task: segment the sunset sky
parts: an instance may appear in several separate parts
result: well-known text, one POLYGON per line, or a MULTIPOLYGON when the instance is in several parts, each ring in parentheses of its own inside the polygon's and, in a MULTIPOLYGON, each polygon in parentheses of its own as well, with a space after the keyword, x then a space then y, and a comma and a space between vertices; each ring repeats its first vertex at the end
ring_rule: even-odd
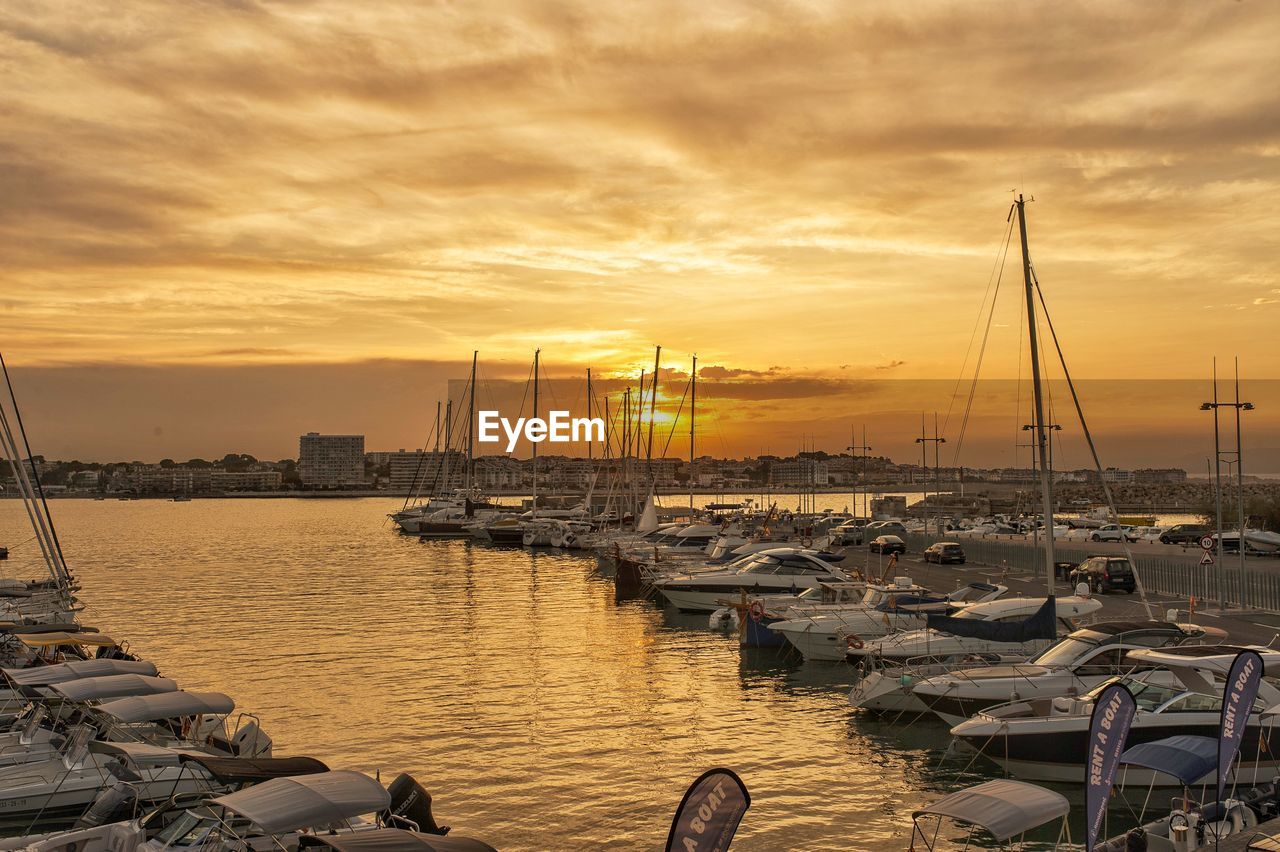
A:
MULTIPOLYGON (((552 375, 636 376, 662 344, 665 365, 685 369, 696 351, 721 454, 844 447, 850 422, 880 419, 884 450, 907 458, 921 409, 948 411, 954 380, 973 371, 970 343, 1006 235, 1011 189, 1027 193, 1032 256, 1074 373, 1095 380, 1138 380, 1127 393, 1095 395, 1098 428, 1114 438, 1115 464, 1200 461, 1207 422, 1195 412, 1215 354, 1225 366, 1238 354, 1247 380, 1280 378, 1276 341, 1280 312, 1280 6, 1270 2, 1144 3, 381 2, 7 2, 0 7, 0 346, 14 370, 39 449, 57 457, 153 459, 243 451, 274 458, 296 454, 300 431, 363 431, 370 449, 420 445, 448 379, 462 378, 476 349, 487 378, 521 380, 538 346, 552 375)), ((1012 380, 1027 371, 1015 230, 982 374, 1012 380)), ((1012 454, 1018 401, 991 401, 992 439, 969 463, 997 463, 1012 454)), ((1250 441, 1262 454, 1280 446, 1280 393, 1260 385, 1250 441)))

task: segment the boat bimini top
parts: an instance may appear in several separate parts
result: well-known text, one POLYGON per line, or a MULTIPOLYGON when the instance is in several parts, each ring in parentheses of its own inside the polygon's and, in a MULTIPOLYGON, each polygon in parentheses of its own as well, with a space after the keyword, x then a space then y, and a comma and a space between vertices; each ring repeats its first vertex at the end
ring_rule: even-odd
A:
POLYGON ((913 811, 913 844, 918 834, 926 849, 934 849, 932 842, 918 822, 922 816, 933 816, 980 828, 1002 843, 1055 820, 1063 820, 1063 831, 1070 808, 1068 800, 1060 793, 1020 781, 998 779, 953 793, 927 807, 913 811))
POLYGON ((40 666, 29 668, 5 668, 0 671, 9 682, 16 686, 45 686, 85 678, 124 674, 137 674, 147 676, 156 676, 157 670, 153 663, 141 661, 110 659, 81 660, 47 666, 40 666))
POLYGON ((136 674, 117 674, 104 676, 83 678, 49 685, 49 689, 59 697, 68 701, 78 702, 155 694, 171 693, 178 690, 177 683, 173 679, 136 674))
POLYGON ((209 804, 219 806, 250 821, 268 834, 281 834, 315 826, 325 826, 343 823, 363 815, 388 809, 391 802, 390 794, 379 782, 361 773, 348 770, 338 770, 314 774, 277 778, 209 800, 209 804))
POLYGON ((148 722, 203 714, 228 715, 235 707, 234 701, 224 693, 175 691, 148 695, 138 695, 112 700, 96 707, 95 711, 125 723, 148 722))
POLYGON ((116 647, 118 643, 104 634, 91 632, 71 633, 60 631, 29 633, 14 632, 12 636, 26 646, 33 649, 44 649, 70 645, 78 645, 84 647, 116 647))
POLYGON ((1198 779, 1205 777, 1218 765, 1218 740, 1209 737, 1196 735, 1177 735, 1156 741, 1141 743, 1125 750, 1120 758, 1121 765, 1132 765, 1153 770, 1176 778, 1185 786, 1190 786, 1198 779))

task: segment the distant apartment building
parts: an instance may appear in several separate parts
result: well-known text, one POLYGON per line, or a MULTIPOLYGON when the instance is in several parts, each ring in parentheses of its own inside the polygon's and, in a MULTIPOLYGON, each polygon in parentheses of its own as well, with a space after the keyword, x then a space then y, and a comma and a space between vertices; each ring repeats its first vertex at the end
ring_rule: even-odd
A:
POLYGON ((1134 473, 1130 470, 1108 467, 1102 473, 1102 480, 1107 483, 1116 484, 1126 484, 1134 481, 1134 473))
POLYGON ((281 489, 282 477, 280 470, 256 469, 243 471, 229 471, 213 470, 210 476, 210 486, 212 490, 228 492, 237 491, 275 491, 281 489))
POLYGON ((1187 482, 1187 472, 1182 469, 1138 469, 1133 472, 1133 481, 1142 484, 1175 484, 1187 482))
POLYGON ((525 471, 520 461, 506 456, 489 456, 476 459, 475 466, 475 484, 483 491, 493 492, 518 490, 524 487, 525 471))
POLYGON ((437 452, 401 451, 388 454, 389 486, 391 490, 402 493, 435 494, 463 487, 465 483, 466 465, 466 455, 455 450, 437 452))
POLYGON ((303 485, 315 488, 336 488, 363 485, 365 481, 364 470, 364 435, 325 435, 312 432, 300 437, 298 473, 303 485))
POLYGON ((102 471, 98 470, 78 470, 71 473, 68 477, 68 486, 81 489, 97 488, 102 479, 102 471))
POLYGON ((825 462, 807 458, 798 458, 774 462, 770 468, 773 486, 827 486, 829 479, 828 467, 825 462))
POLYGON ((168 493, 183 494, 202 493, 210 490, 212 470, 208 468, 164 467, 157 465, 131 465, 127 473, 126 482, 129 489, 139 493, 168 493))

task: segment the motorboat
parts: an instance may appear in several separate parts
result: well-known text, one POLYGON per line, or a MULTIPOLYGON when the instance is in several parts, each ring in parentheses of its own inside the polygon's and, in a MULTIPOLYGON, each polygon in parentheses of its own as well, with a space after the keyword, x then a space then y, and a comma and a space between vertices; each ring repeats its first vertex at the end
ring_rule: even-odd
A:
POLYGON ((29 687, 30 701, 16 717, 5 716, 14 726, 14 730, 0 734, 0 766, 26 762, 55 750, 62 737, 53 730, 83 716, 84 712, 96 704, 112 699, 136 695, 150 695, 177 691, 177 683, 170 679, 133 674, 122 674, 68 681, 39 689, 29 687))
POLYGON ((0 668, 0 674, 10 687, 6 690, 0 687, 0 714, 17 712, 29 702, 31 693, 27 690, 62 684, 75 680, 129 674, 151 677, 158 676, 158 671, 154 664, 145 661, 107 658, 96 658, 28 668, 0 668))
POLYGON ((1126 658, 1127 652, 1144 648, 1163 648, 1194 644, 1219 644, 1226 636, 1225 631, 1207 626, 1166 621, 1108 621, 1089 625, 1071 633, 1025 663, 956 669, 915 683, 912 692, 933 712, 950 725, 958 725, 988 707, 1008 701, 1084 694, 1105 681, 1135 667, 1126 658))
POLYGON ((768 629, 780 634, 803 655, 805 660, 844 661, 847 650, 870 639, 898 631, 923 627, 930 612, 946 613, 972 604, 999 598, 1008 590, 1005 585, 973 582, 947 594, 937 594, 912 582, 909 577, 897 577, 892 584, 868 584, 863 600, 856 605, 789 619, 771 624, 768 629))
MULTIPOLYGON (((1178 734, 1218 738, 1221 721, 1223 688, 1232 664, 1241 650, 1257 651, 1264 661, 1264 672, 1280 673, 1280 652, 1262 646, 1210 646, 1136 649, 1127 653, 1136 673, 1108 678, 1084 694, 1020 698, 988 708, 952 728, 953 735, 1002 767, 1007 774, 1029 781, 1084 782, 1089 728, 1095 699, 1103 689, 1114 683, 1124 683, 1138 705, 1126 742, 1127 749, 1178 734)), ((1264 675, 1240 745, 1241 760, 1233 774, 1237 784, 1248 785, 1272 780, 1280 769, 1280 758, 1262 743, 1272 741, 1280 707, 1280 688, 1264 675)), ((1181 780, 1151 767, 1131 766, 1125 769, 1125 783, 1160 786, 1183 786, 1181 780)), ((1216 777, 1216 762, 1195 783, 1207 783, 1216 777)))
POLYGON ((1015 780, 997 779, 955 792, 913 813, 910 849, 928 852, 943 848, 939 843, 946 842, 949 849, 951 837, 940 842, 941 822, 950 821, 965 828, 964 847, 978 846, 987 847, 987 842, 975 841, 983 833, 1003 849, 1013 848, 1011 844, 1022 840, 1027 833, 1053 823, 1058 823, 1057 839, 1051 848, 1073 848, 1067 820, 1071 805, 1061 793, 1015 780))
MULTIPOLYGON (((199 806, 186 808, 151 838, 145 838, 148 825, 140 820, 116 826, 124 843, 101 847, 102 852, 157 852, 175 849, 198 849, 204 852, 234 852, 246 849, 330 849, 358 852, 423 849, 444 852, 495 852, 492 847, 477 840, 443 836, 449 829, 437 826, 430 812, 430 797, 412 778, 403 774, 392 783, 393 790, 407 778, 411 795, 398 798, 373 778, 347 769, 281 777, 208 799, 199 806)), ((51 851, 65 847, 68 837, 52 838, 35 849, 51 851)), ((78 852, 98 852, 97 846, 85 845, 78 852)), ((98 839, 103 832, 91 832, 91 836, 98 839)))
MULTIPOLYGON (((1034 639, 1023 641, 999 641, 999 627, 987 639, 981 631, 974 631, 974 635, 965 635, 936 627, 928 627, 921 629, 904 631, 873 639, 864 640, 861 646, 847 648, 849 662, 856 665, 866 658, 875 657, 888 661, 941 659, 966 654, 1010 654, 1027 658, 1045 649, 1055 639, 1034 639)), ((1033 616, 1047 604, 1047 598, 1000 598, 967 606, 951 617, 957 620, 985 622, 989 625, 1016 625, 1033 616)), ((1053 617, 1060 635, 1064 636, 1076 629, 1076 620, 1091 615, 1102 608, 1102 602, 1088 595, 1054 598, 1053 617)))
POLYGON ((683 611, 712 613, 722 605, 722 601, 746 594, 753 596, 780 594, 798 595, 804 590, 818 588, 823 582, 848 581, 853 579, 836 565, 840 557, 794 547, 779 547, 754 553, 720 570, 682 573, 654 580, 653 585, 672 605, 683 611))
POLYGON ((964 636, 937 628, 908 631, 868 641, 860 648, 848 648, 848 661, 861 670, 862 676, 849 692, 848 700, 853 707, 874 712, 905 714, 926 714, 930 708, 912 691, 916 683, 958 669, 969 669, 980 666, 1023 662, 1055 641, 1046 638, 1024 639, 1016 634, 1017 628, 1035 619, 1042 609, 1051 618, 1045 626, 1063 636, 1076 629, 1075 619, 1094 613, 1101 608, 1101 602, 1089 597, 1074 596, 1055 599, 1053 611, 1046 610, 1047 598, 1013 598, 975 604, 956 614, 953 619, 983 622, 1004 633, 1006 641, 978 636, 964 636))
POLYGON ((788 618, 815 614, 829 609, 844 608, 860 602, 864 598, 867 584, 863 580, 822 582, 817 588, 805 590, 798 595, 784 594, 753 597, 743 595, 736 601, 728 601, 709 616, 709 626, 713 629, 740 630, 741 644, 751 647, 781 646, 786 644, 784 637, 768 629, 771 624, 788 618))
POLYGON ((37 850, 53 852, 75 849, 81 852, 130 852, 169 826, 190 807, 197 807, 210 797, 276 778, 329 772, 329 768, 321 761, 308 757, 272 758, 229 758, 129 744, 94 747, 112 750, 114 763, 108 763, 111 774, 104 779, 102 791, 70 827, 42 833, 0 838, 0 850, 37 850), (158 808, 141 812, 137 784, 142 768, 162 763, 175 768, 176 791, 158 808))
MULTIPOLYGON (((1137 766, 1168 776, 1183 787, 1184 796, 1172 798, 1167 814, 1095 846, 1096 852, 1125 852, 1137 848, 1145 848, 1150 852, 1188 852, 1219 847, 1223 838, 1248 833, 1280 811, 1280 778, 1250 787, 1238 786, 1223 801, 1217 801, 1215 786, 1219 741, 1213 737, 1190 734, 1175 734, 1163 739, 1140 743, 1126 749, 1119 757, 1120 775, 1118 796, 1127 796, 1129 767, 1137 766), (1204 782, 1200 789, 1209 798, 1202 803, 1190 798, 1190 792, 1198 780, 1204 782)), ((1275 850, 1280 837, 1252 835, 1248 848, 1252 850, 1275 850)), ((1143 793, 1143 808, 1135 820, 1141 823, 1151 802, 1152 788, 1148 787, 1143 793)), ((1164 797, 1156 797, 1157 802, 1164 803, 1164 797)))
POLYGON ((250 717, 233 732, 227 731, 227 719, 235 703, 223 693, 177 691, 113 699, 88 710, 53 751, 19 764, 0 767, 0 819, 17 822, 58 821, 78 816, 94 799, 123 753, 137 770, 130 773, 143 801, 161 801, 179 789, 191 793, 199 788, 198 780, 180 768, 183 751, 217 756, 270 757, 271 740, 250 717))

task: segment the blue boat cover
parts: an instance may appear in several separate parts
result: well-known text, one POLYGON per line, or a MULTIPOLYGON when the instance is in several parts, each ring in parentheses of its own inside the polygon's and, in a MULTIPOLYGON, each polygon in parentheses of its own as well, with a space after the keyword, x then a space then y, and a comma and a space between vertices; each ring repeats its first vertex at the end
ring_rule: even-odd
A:
POLYGON ((1056 638, 1056 599, 1050 596, 1037 611, 1025 620, 1003 622, 961 618, 938 614, 928 614, 927 621, 928 628, 953 635, 996 642, 1021 643, 1040 639, 1052 640, 1056 638))
POLYGON ((1189 785, 1208 774, 1216 767, 1218 756, 1218 742, 1213 738, 1194 735, 1178 735, 1159 740, 1132 746, 1123 753, 1120 759, 1121 764, 1134 765, 1158 771, 1176 778, 1185 785, 1189 785))

